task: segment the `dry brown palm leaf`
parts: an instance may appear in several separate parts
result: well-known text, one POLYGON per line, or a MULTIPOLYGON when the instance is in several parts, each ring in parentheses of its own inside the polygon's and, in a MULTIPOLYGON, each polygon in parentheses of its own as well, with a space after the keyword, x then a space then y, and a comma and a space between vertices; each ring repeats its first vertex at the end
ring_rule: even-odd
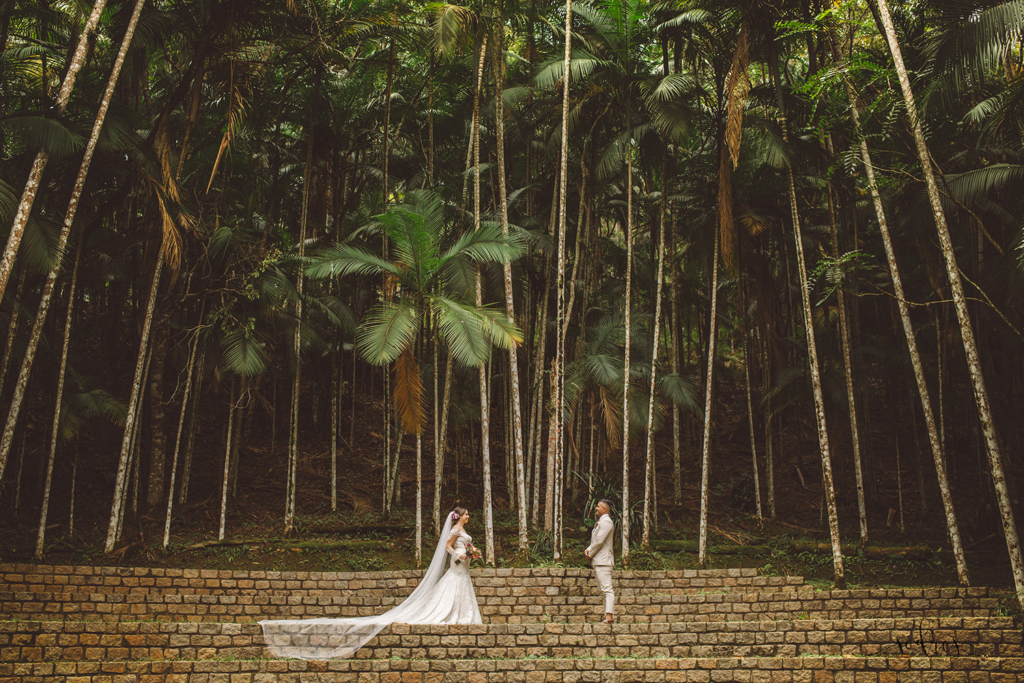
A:
POLYGON ((601 405, 605 423, 606 437, 610 448, 614 449, 619 446, 619 437, 621 433, 621 417, 618 404, 604 387, 600 387, 600 393, 601 405))
POLYGON ((394 382, 393 397, 405 431, 412 434, 421 434, 424 422, 423 387, 419 365, 410 346, 399 357, 394 364, 393 373, 394 382))

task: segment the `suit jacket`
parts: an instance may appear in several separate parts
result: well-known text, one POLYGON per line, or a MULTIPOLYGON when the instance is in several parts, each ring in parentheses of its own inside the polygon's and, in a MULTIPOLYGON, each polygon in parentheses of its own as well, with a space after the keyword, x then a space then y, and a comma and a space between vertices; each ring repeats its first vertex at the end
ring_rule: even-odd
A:
POLYGON ((605 514, 598 521, 592 531, 591 543, 587 550, 593 566, 613 566, 615 562, 613 549, 614 541, 614 524, 609 514, 605 514))

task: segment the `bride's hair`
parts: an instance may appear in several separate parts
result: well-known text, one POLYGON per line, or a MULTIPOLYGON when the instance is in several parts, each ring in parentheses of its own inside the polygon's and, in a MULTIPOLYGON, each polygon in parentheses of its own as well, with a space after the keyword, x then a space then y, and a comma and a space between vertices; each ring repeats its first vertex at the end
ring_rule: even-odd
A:
POLYGON ((457 517, 454 517, 452 521, 455 522, 464 515, 467 514, 468 510, 462 507, 456 507, 452 509, 453 516, 457 514, 457 517))

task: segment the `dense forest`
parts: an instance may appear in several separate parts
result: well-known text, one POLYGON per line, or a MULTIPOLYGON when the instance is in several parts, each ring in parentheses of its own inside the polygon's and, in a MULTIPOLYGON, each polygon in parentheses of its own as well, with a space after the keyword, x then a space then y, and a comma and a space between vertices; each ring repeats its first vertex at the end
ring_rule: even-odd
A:
POLYGON ((567 514, 578 518, 582 501, 611 496, 620 516, 623 556, 648 547, 654 526, 691 489, 699 499, 699 559, 704 563, 712 488, 727 486, 757 520, 790 514, 795 503, 778 495, 780 479, 796 479, 829 527, 837 585, 844 585, 841 541, 863 543, 905 503, 945 535, 963 585, 969 582, 963 538, 1003 537, 1022 600, 1024 572, 1013 515, 1024 483, 1022 218, 1024 208, 1024 3, 1019 0, 848 0, 623 0, 448 3, 304 0, 5 0, 0 3, 0 212, 6 245, 0 266, 3 434, 0 443, 0 505, 38 512, 38 557, 49 526, 73 533, 75 514, 103 518, 106 551, 115 550, 130 519, 143 517, 168 540, 198 486, 214 491, 221 539, 257 468, 273 478, 275 515, 287 536, 303 514, 358 507, 346 493, 357 477, 372 477, 374 510, 414 510, 417 555, 455 495, 479 507, 488 562, 494 558, 494 508, 513 511, 521 550, 545 533, 557 561, 567 514))

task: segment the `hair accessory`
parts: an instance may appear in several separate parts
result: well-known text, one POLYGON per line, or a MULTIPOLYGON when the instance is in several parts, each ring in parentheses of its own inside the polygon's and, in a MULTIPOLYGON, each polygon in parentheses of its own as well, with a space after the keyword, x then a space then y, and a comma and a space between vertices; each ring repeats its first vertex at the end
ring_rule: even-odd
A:
POLYGON ((460 516, 457 512, 453 511, 451 513, 451 518, 453 522, 457 521, 461 517, 460 516))

